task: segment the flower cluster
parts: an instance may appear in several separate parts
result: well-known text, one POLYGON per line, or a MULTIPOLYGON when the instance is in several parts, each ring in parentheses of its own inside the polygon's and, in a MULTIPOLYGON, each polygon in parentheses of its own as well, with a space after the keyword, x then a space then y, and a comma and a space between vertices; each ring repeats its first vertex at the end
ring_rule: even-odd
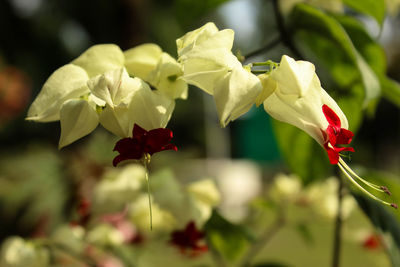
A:
POLYGON ((335 101, 322 87, 313 64, 306 61, 297 61, 286 55, 282 56, 281 61, 268 71, 258 76, 252 73, 252 64, 244 67, 231 50, 233 45, 234 33, 231 29, 220 30, 212 23, 208 23, 203 26, 182 36, 176 40, 178 58, 174 59, 155 44, 144 44, 122 52, 119 47, 110 44, 93 46, 76 59, 55 71, 46 82, 28 112, 28 119, 42 122, 60 120, 61 124, 61 134, 59 146, 63 147, 88 134, 96 128, 99 123, 109 131, 122 138, 113 149, 121 153, 113 161, 114 166, 125 159, 139 159, 163 150, 177 150, 176 146, 169 143, 172 137, 172 132, 165 128, 171 116, 177 98, 186 99, 188 94, 188 84, 196 86, 214 97, 221 126, 224 127, 248 111, 254 104, 259 105, 263 103, 265 111, 275 119, 291 124, 306 132, 324 148, 332 164, 337 164, 350 181, 367 194, 385 204, 396 207, 396 205, 380 200, 363 188, 358 181, 378 191, 388 193, 387 188, 370 183, 361 178, 350 169, 340 156, 343 151, 354 151, 353 147, 341 147, 350 144, 353 137, 346 117, 335 101))
POLYGON ((29 109, 27 120, 42 122, 47 122, 60 120, 61 126, 61 134, 59 146, 61 148, 92 132, 99 123, 105 128, 119 137, 130 137, 135 123, 147 130, 158 128, 163 128, 167 125, 175 105, 174 101, 160 90, 153 91, 147 83, 138 77, 133 78, 128 74, 130 57, 130 53, 121 51, 118 46, 110 44, 93 46, 72 62, 61 67, 52 74, 45 83, 41 91, 29 109))

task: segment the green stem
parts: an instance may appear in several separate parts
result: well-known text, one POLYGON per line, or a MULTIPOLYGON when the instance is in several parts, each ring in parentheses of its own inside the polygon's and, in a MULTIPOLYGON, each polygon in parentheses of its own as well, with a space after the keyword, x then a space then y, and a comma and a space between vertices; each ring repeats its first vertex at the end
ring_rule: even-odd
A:
POLYGON ((150 161, 150 157, 149 155, 145 155, 144 161, 145 173, 145 177, 147 185, 148 200, 149 204, 149 210, 150 226, 150 230, 152 230, 152 211, 151 194, 150 185, 148 173, 148 162, 150 161))
POLYGON ((342 220, 342 215, 343 193, 343 181, 339 173, 337 173, 337 178, 339 183, 338 185, 337 198, 338 204, 338 208, 335 221, 334 236, 332 264, 332 267, 339 267, 340 262, 341 242, 341 233, 343 221, 342 220))
POLYGON ((283 214, 284 213, 280 212, 277 217, 275 221, 264 230, 261 234, 259 238, 248 251, 244 256, 242 262, 239 266, 245 267, 249 267, 251 266, 251 262, 255 257, 262 249, 271 239, 285 223, 285 219, 283 214))
POLYGON ((245 59, 247 59, 255 56, 264 52, 267 52, 272 49, 276 46, 281 42, 281 40, 280 36, 276 36, 268 43, 264 46, 258 49, 251 52, 244 56, 245 59))
POLYGON ((252 70, 251 73, 256 74, 263 74, 267 72, 267 70, 252 70))

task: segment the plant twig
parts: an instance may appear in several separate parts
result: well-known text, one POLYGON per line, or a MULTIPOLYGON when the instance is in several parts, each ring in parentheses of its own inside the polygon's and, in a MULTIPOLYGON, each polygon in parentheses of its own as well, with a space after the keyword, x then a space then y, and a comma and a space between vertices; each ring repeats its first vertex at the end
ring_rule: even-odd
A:
POLYGON ((261 234, 259 238, 248 251, 244 256, 242 261, 243 262, 239 265, 243 267, 247 267, 251 266, 251 262, 255 257, 262 249, 271 239, 278 231, 284 224, 285 220, 285 219, 282 212, 280 212, 277 217, 275 221, 264 230, 261 234))
POLYGON ((247 59, 255 56, 263 52, 266 52, 272 49, 281 42, 281 37, 278 35, 273 38, 264 46, 251 52, 244 56, 245 60, 247 60, 247 59))
POLYGON ((300 52, 294 44, 293 39, 290 37, 292 36, 290 32, 288 32, 285 26, 284 19, 280 10, 278 0, 272 0, 276 24, 280 35, 280 39, 287 48, 289 48, 294 55, 297 59, 303 59, 303 57, 300 52))
POLYGON ((339 267, 340 261, 341 243, 342 231, 342 227, 343 223, 342 219, 343 189, 343 180, 340 175, 341 174, 336 174, 339 183, 338 186, 337 197, 338 203, 337 216, 336 214, 334 233, 333 246, 332 263, 332 267, 339 267))

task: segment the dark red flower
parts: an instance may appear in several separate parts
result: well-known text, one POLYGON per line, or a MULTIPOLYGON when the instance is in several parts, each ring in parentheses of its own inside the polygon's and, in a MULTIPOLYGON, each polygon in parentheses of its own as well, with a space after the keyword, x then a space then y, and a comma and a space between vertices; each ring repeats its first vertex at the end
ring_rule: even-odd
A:
POLYGON ((205 235, 204 232, 199 231, 196 227, 194 221, 189 222, 184 230, 171 232, 172 238, 170 242, 174 245, 178 247, 182 253, 187 254, 185 253, 190 253, 191 256, 195 256, 202 253, 207 251, 208 249, 207 245, 203 243, 203 239, 205 235))
POLYGON ((124 138, 118 141, 114 147, 113 151, 118 151, 120 154, 114 158, 113 163, 116 167, 118 163, 124 160, 132 159, 139 160, 146 154, 152 155, 153 154, 165 150, 173 150, 177 151, 177 147, 173 144, 169 143, 174 135, 171 130, 164 128, 159 128, 147 131, 135 123, 132 133, 132 137, 124 138))
POLYGON ((354 149, 351 147, 340 147, 336 145, 350 144, 354 135, 351 131, 341 127, 341 123, 340 119, 334 111, 325 104, 322 106, 322 110, 329 124, 325 131, 327 135, 327 140, 324 145, 325 150, 326 149, 331 164, 337 164, 339 160, 339 153, 343 151, 347 151, 354 152, 354 149))

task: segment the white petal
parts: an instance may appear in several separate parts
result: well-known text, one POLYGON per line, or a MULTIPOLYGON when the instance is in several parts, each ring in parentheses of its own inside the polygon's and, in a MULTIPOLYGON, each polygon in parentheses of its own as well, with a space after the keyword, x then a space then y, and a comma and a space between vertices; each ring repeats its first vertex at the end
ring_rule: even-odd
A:
POLYGON ((195 51, 199 52, 207 50, 222 50, 229 51, 232 49, 234 38, 234 31, 230 29, 227 29, 220 31, 206 38, 198 38, 191 48, 190 51, 187 47, 185 53, 180 53, 180 58, 184 58, 184 57, 188 56, 188 54, 193 52, 195 51))
POLYGON ((117 136, 122 137, 127 137, 132 135, 133 124, 132 117, 127 106, 117 106, 113 108, 109 106, 105 106, 107 107, 101 112, 100 117, 100 122, 103 127, 117 136))
POLYGON ((184 74, 183 75, 183 79, 188 83, 196 86, 208 93, 213 94, 216 81, 222 78, 226 73, 234 68, 242 67, 241 63, 238 60, 231 52, 230 50, 218 48, 220 49, 198 50, 194 50, 187 53, 184 57, 180 59, 183 65, 184 74))
POLYGON ((262 89, 261 93, 258 96, 256 100, 256 103, 257 107, 263 103, 265 99, 271 95, 276 89, 277 85, 276 81, 272 79, 270 79, 269 74, 265 73, 265 74, 258 75, 259 80, 260 79, 262 85, 262 89))
POLYGON ((131 95, 130 99, 126 99, 127 105, 120 105, 113 108, 107 106, 100 115, 100 122, 104 128, 105 128, 116 135, 122 137, 127 137, 132 136, 132 131, 134 124, 138 124, 141 127, 147 130, 158 128, 165 128, 170 118, 175 105, 175 102, 171 99, 161 94, 151 90, 149 86, 144 82, 137 78, 141 83, 140 88, 131 95))
POLYGON ((137 46, 124 52, 125 60, 125 66, 129 74, 140 78, 146 80, 150 72, 154 70, 162 54, 162 50, 158 45, 149 43, 137 46))
POLYGON ((149 74, 148 78, 148 82, 165 95, 173 99, 177 98, 181 98, 185 99, 187 96, 188 87, 186 82, 180 78, 183 73, 182 66, 173 58, 167 53, 163 53, 155 69, 149 74))
POLYGON ((213 206, 217 205, 220 201, 221 197, 220 193, 217 188, 214 181, 210 179, 204 179, 191 183, 187 188, 188 192, 194 197, 198 200, 207 204, 211 206, 213 206))
POLYGON ((102 44, 93 46, 88 49, 76 59, 70 63, 80 66, 85 69, 89 76, 89 77, 93 77, 102 74, 107 71, 123 67, 124 65, 124 55, 120 48, 116 45, 112 44, 102 44))
POLYGON ((214 93, 214 97, 216 104, 221 126, 225 127, 230 121, 234 120, 248 111, 255 102, 256 98, 260 94, 262 87, 260 80, 254 75, 246 70, 242 67, 235 68, 217 83, 214 93))
POLYGON ((86 85, 88 79, 88 75, 83 68, 71 64, 67 64, 56 70, 47 80, 36 98, 29 109, 27 120, 33 120, 42 122, 46 122, 59 120, 60 116, 59 112, 62 104, 69 99, 76 98, 88 93, 89 89, 86 85))
POLYGON ((213 66, 211 62, 197 59, 190 59, 184 67, 186 73, 182 77, 183 80, 189 84, 194 85, 203 90, 207 93, 212 95, 214 92, 215 82, 222 78, 228 73, 229 69, 225 68, 221 68, 218 66, 214 65, 213 66))
POLYGON ((146 83, 142 82, 143 84, 140 90, 136 91, 131 100, 129 107, 129 113, 131 117, 133 122, 138 125, 147 130, 158 128, 165 128, 171 116, 173 110, 175 106, 175 102, 171 99, 155 91, 152 91, 146 83))
POLYGON ((187 33, 183 36, 180 38, 176 40, 178 55, 180 56, 193 48, 196 44, 196 43, 200 43, 207 39, 218 32, 218 29, 214 23, 210 22, 193 31, 187 33))
POLYGON ((104 101, 111 107, 121 104, 125 99, 129 99, 131 94, 141 86, 141 84, 138 78, 131 78, 123 67, 118 69, 112 70, 107 72, 102 75, 97 76, 93 78, 88 81, 88 86, 91 90, 92 94, 104 101))
POLYGON ((85 100, 81 99, 72 99, 65 102, 62 107, 60 113, 61 132, 61 136, 59 142, 59 148, 61 148, 72 143, 82 137, 90 133, 97 127, 98 123, 98 115, 96 111, 95 107, 85 100))
POLYGON ((321 131, 327 129, 328 123, 322 111, 322 106, 323 104, 321 96, 323 90, 320 86, 319 88, 314 88, 309 90, 308 94, 302 97, 299 97, 295 95, 287 95, 279 93, 279 88, 269 97, 264 102, 264 108, 266 112, 276 119, 293 125, 305 131, 319 143, 322 145, 324 142, 324 138, 321 131))
POLYGON ((283 94, 295 94, 301 96, 305 95, 314 77, 315 73, 315 67, 312 63, 304 61, 297 61, 285 55, 283 55, 279 67, 271 72, 270 77, 272 79, 279 83, 283 94))

